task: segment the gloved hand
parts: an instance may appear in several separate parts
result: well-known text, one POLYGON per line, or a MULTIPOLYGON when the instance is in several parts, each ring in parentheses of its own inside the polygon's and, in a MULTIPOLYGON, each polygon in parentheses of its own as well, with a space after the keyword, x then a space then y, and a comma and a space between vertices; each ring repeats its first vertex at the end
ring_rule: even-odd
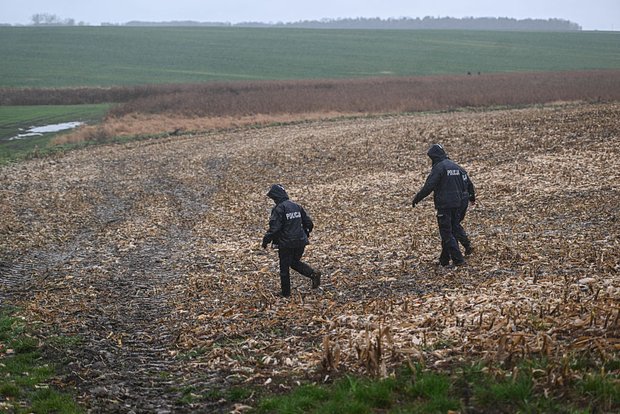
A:
POLYGON ((264 239, 263 238, 261 245, 263 249, 266 249, 268 245, 268 241, 267 241, 264 239))
POLYGON ((417 204, 417 203, 414 199, 412 202, 412 207, 415 208, 417 204))

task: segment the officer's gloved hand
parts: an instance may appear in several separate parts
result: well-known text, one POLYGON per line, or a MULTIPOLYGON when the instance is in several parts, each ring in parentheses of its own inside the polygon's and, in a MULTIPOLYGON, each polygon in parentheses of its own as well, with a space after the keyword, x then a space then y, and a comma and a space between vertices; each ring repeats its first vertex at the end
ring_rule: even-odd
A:
POLYGON ((414 200, 413 202, 412 200, 412 207, 415 208, 417 204, 418 203, 414 200))

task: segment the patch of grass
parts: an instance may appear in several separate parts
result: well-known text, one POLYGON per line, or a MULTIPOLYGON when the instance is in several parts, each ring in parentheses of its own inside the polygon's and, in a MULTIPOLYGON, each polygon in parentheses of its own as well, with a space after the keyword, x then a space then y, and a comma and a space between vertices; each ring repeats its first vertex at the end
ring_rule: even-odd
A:
POLYGON ((1 383, 0 386, 0 396, 1 396, 8 399, 15 399, 19 397, 20 395, 20 389, 17 385, 10 383, 1 383))
POLYGON ((257 412, 296 413, 306 412, 317 413, 371 413, 377 410, 385 410, 392 407, 394 400, 393 396, 398 385, 395 380, 390 378, 378 381, 348 376, 329 386, 305 385, 297 389, 288 395, 268 398, 262 401, 257 412))
POLYGON ((490 378, 486 378, 474 387, 474 399, 481 405, 487 407, 504 407, 507 409, 514 407, 524 408, 532 398, 533 386, 531 378, 525 375, 520 375, 514 380, 509 378, 500 380, 490 378))
POLYGON ((69 414, 74 413, 79 413, 83 412, 73 401, 72 399, 65 395, 48 388, 49 389, 42 389, 35 391, 32 395, 32 411, 36 413, 65 413, 69 414))
POLYGON ((591 373, 577 384, 569 383, 554 389, 537 386, 537 375, 554 366, 545 359, 531 359, 520 364, 514 375, 507 373, 498 376, 499 368, 486 366, 480 362, 454 367, 448 372, 437 372, 419 367, 402 369, 391 378, 379 379, 346 376, 331 384, 323 385, 304 385, 287 394, 265 397, 259 402, 256 412, 263 413, 439 413, 453 412, 537 413, 619 412, 620 408, 620 391, 617 375, 591 373))
POLYGON ((213 401, 217 401, 221 399, 225 398, 225 394, 222 390, 216 389, 210 389, 203 392, 203 398, 206 400, 213 401))
POLYGON ((24 130, 28 129, 35 126, 42 126, 70 122, 80 122, 89 123, 98 122, 110 108, 110 104, 85 104, 83 105, 35 105, 13 106, 0 106, 0 139, 5 139, 16 135, 24 130))
POLYGON ((205 354, 208 351, 204 348, 198 348, 185 352, 181 352, 179 353, 174 357, 178 360, 182 361, 186 361, 193 360, 200 356, 205 354))
POLYGON ((49 145, 52 138, 64 132, 52 133, 47 133, 41 136, 35 136, 12 140, 8 139, 15 136, 34 126, 43 126, 60 123, 73 122, 95 123, 100 121, 111 106, 107 104, 98 104, 96 105, 52 105, 30 106, 0 106, 0 165, 5 163, 39 156, 62 149, 58 147, 49 145))
POLYGON ((8 311, 3 309, 0 313, 0 394, 2 398, 1 408, 13 413, 79 413, 83 412, 70 396, 49 386, 49 382, 56 373, 55 367, 47 363, 42 356, 41 350, 42 344, 29 333, 25 323, 14 315, 14 310, 8 311))
POLYGON ((418 402, 420 412, 432 413, 437 412, 446 412, 450 410, 457 411, 460 407, 459 399, 452 396, 451 389, 451 380, 448 376, 430 372, 422 375, 412 384, 411 390, 411 394, 418 402))
POLYGON ((620 407, 620 380, 616 375, 615 377, 604 373, 596 373, 587 375, 578 385, 580 392, 591 401, 591 406, 595 407, 599 410, 611 411, 613 407, 620 407))
POLYGON ((188 405, 194 402, 198 399, 199 399, 199 395, 196 394, 196 391, 194 387, 187 387, 189 388, 184 388, 181 393, 181 397, 179 398, 178 403, 182 405, 188 405))
POLYGON ((233 387, 227 391, 227 400, 235 402, 240 401, 242 401, 248 398, 253 394, 252 390, 248 388, 238 387, 233 387))
POLYGON ((283 396, 269 397, 263 400, 259 405, 258 412, 265 413, 275 412, 280 413, 307 412, 311 412, 317 409, 322 404, 330 400, 337 402, 338 396, 336 392, 331 392, 326 388, 314 385, 305 385, 295 389, 292 393, 283 396))
POLYGON ((226 389, 220 389, 216 388, 208 389, 201 389, 193 386, 180 389, 175 387, 175 388, 170 389, 170 392, 180 393, 180 396, 177 401, 180 405, 188 405, 204 401, 213 401, 215 402, 223 400, 233 403, 242 402, 248 400, 256 393, 254 389, 242 387, 233 387, 226 389))
POLYGON ((604 367, 605 371, 620 371, 620 358, 616 358, 618 359, 613 359, 605 362, 604 367))
POLYGON ((46 344, 54 347, 58 349, 68 349, 75 348, 84 342, 81 337, 77 336, 54 335, 46 338, 46 344))

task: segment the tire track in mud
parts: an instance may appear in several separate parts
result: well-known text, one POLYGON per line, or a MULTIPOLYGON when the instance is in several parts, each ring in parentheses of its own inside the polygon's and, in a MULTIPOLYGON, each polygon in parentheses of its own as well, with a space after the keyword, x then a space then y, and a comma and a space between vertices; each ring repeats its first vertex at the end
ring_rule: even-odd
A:
MULTIPOLYGON (((182 397, 181 392, 175 390, 183 387, 178 377, 179 364, 169 352, 173 348, 176 334, 174 330, 175 324, 165 316, 172 314, 173 302, 180 298, 171 298, 169 284, 183 284, 185 276, 183 270, 191 266, 192 256, 186 256, 181 252, 191 252, 195 241, 191 226, 192 219, 205 213, 208 208, 208 199, 216 191, 215 187, 200 192, 182 185, 173 176, 174 172, 167 168, 160 168, 155 175, 149 176, 139 186, 146 197, 166 197, 175 208, 175 218, 167 224, 159 236, 145 241, 127 252, 120 252, 112 246, 112 257, 117 258, 108 270, 114 277, 95 284, 95 288, 102 289, 108 301, 99 309, 100 313, 93 318, 92 327, 99 327, 98 335, 93 338, 93 349, 101 348, 90 361, 93 371, 101 373, 92 379, 92 383, 85 384, 91 399, 89 405, 104 412, 130 409, 136 412, 152 412, 179 411, 174 402, 182 397), (109 341, 111 334, 116 343, 109 341)), ((126 198, 113 193, 118 189, 118 176, 104 182, 107 200, 98 211, 99 220, 105 221, 114 227, 132 218, 125 213, 139 203, 134 194, 126 198)), ((223 173, 225 166, 218 162, 207 164, 209 174, 216 177, 223 173)), ((81 365, 80 371, 89 370, 91 366, 81 365)), ((116 174, 124 175, 123 168, 116 174)))
POLYGON ((217 184, 226 173, 227 161, 223 158, 208 159, 201 168, 207 182, 202 188, 186 186, 175 177, 174 160, 160 160, 147 172, 141 171, 135 154, 128 153, 130 158, 96 161, 100 176, 89 184, 95 195, 90 216, 84 218, 80 231, 64 244, 52 244, 2 260, 2 302, 27 304, 33 295, 44 296, 59 288, 69 295, 78 295, 70 303, 79 304, 79 309, 65 308, 63 318, 69 320, 72 330, 62 334, 77 335, 81 341, 80 346, 64 357, 68 360, 64 381, 77 387, 81 399, 92 412, 180 412, 176 401, 182 397, 181 363, 171 353, 178 333, 174 329, 181 321, 169 318, 175 303, 184 299, 176 297, 174 286, 183 284, 196 258, 192 255, 198 237, 192 229, 192 224, 209 210, 210 199, 218 191, 217 184), (150 224, 160 211, 148 211, 153 199, 162 200, 175 213, 162 216, 153 233, 138 234, 127 246, 115 245, 111 234, 131 235, 131 231, 150 224))

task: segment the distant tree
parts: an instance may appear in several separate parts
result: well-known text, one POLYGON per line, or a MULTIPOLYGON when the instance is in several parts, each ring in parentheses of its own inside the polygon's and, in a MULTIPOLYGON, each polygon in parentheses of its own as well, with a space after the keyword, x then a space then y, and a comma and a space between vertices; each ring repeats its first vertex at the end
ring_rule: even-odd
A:
POLYGON ((38 13, 31 16, 32 24, 36 26, 42 25, 49 26, 75 26, 75 20, 71 18, 67 19, 63 19, 54 14, 44 13, 38 13))

